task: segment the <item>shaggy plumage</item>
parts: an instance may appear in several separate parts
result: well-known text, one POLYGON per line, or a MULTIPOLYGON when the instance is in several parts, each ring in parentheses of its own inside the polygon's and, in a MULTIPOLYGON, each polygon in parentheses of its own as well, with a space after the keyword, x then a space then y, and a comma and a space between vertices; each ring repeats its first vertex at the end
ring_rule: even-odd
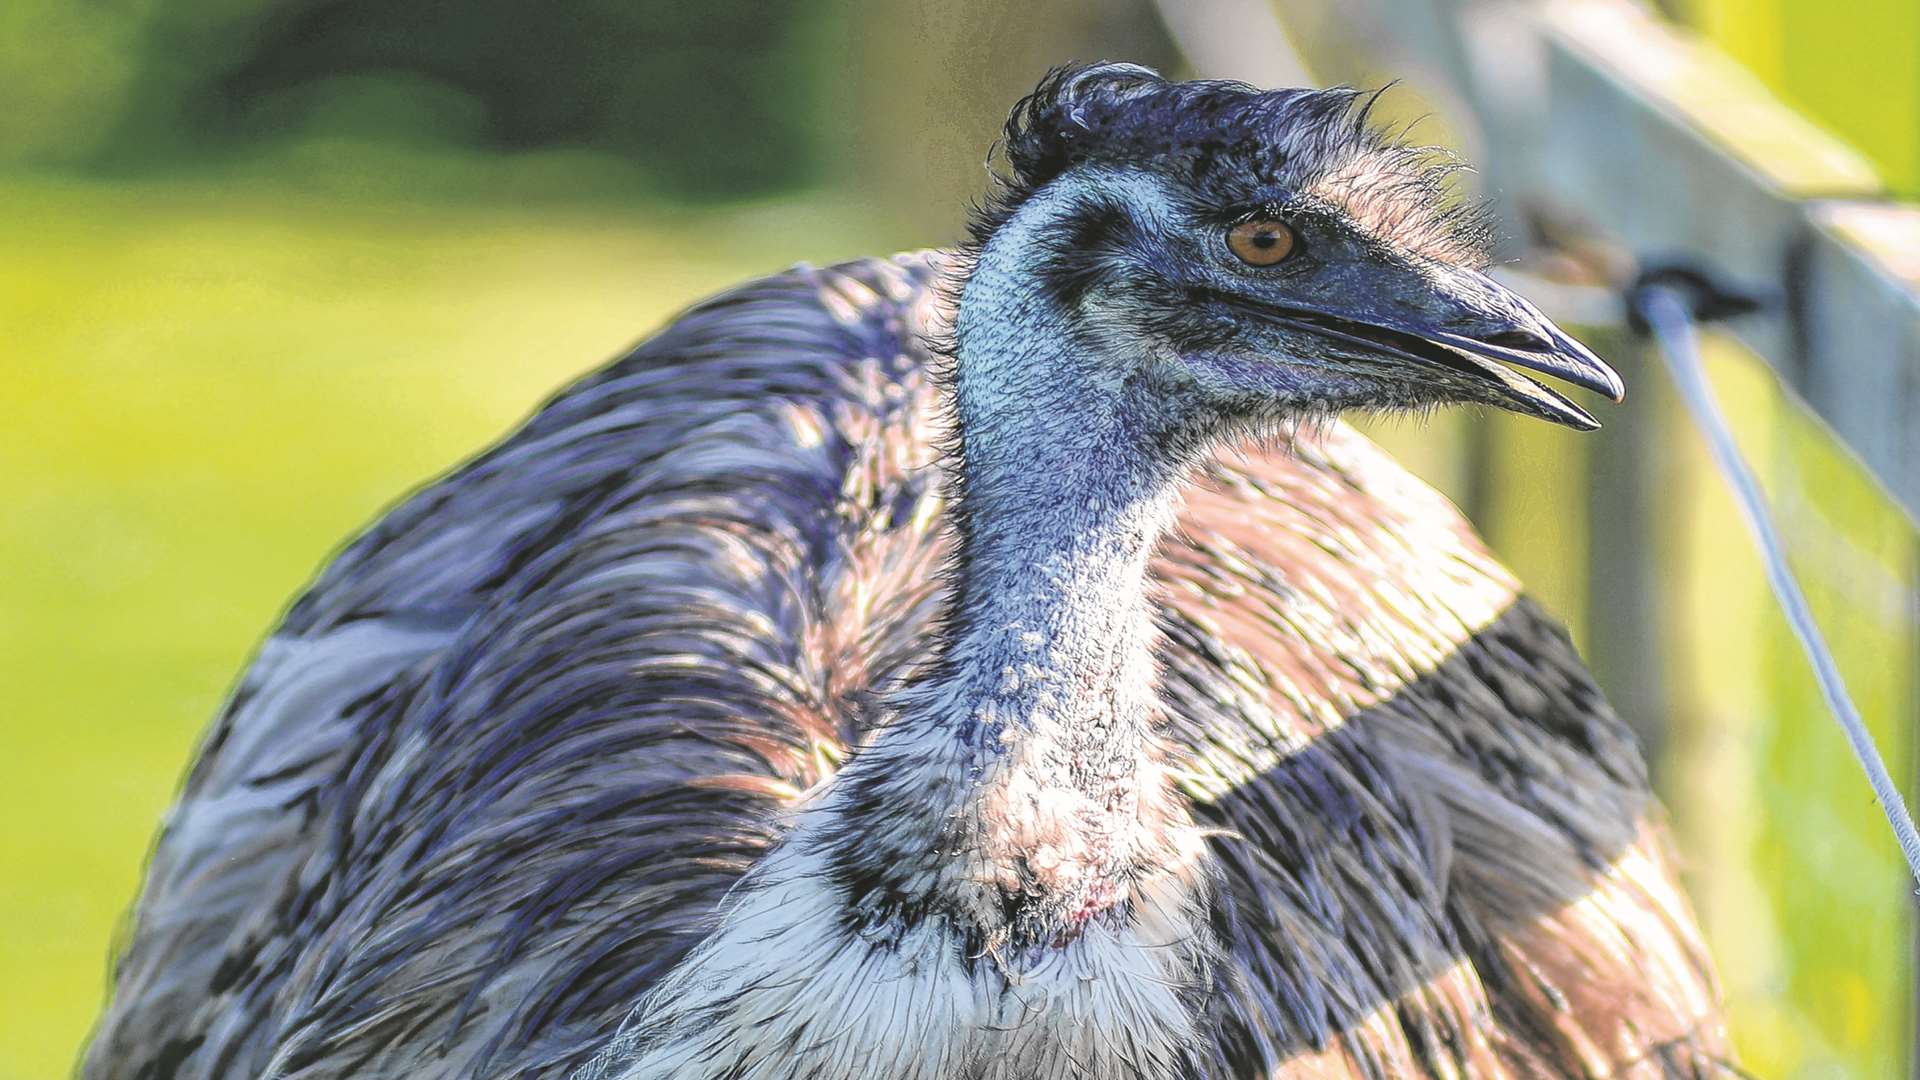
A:
MULTIPOLYGON (((1663 828, 1634 745, 1567 643, 1444 501, 1338 422, 1298 427, 1283 448, 1206 466, 1150 563, 1151 709, 1135 743, 1084 742, 1102 774, 1088 789, 1126 797, 1130 834, 1045 829, 1044 813, 943 817, 907 776, 1044 809, 1058 790, 993 786, 1004 771, 939 772, 943 742, 913 727, 967 638, 966 596, 982 582, 998 480, 970 475, 963 516, 951 465, 988 453, 955 432, 953 371, 923 344, 944 334, 953 298, 935 285, 976 271, 978 248, 964 261, 929 254, 789 271, 701 304, 620 361, 564 391, 500 444, 391 511, 328 567, 265 644, 205 743, 161 836, 84 1074, 90 1078, 580 1076, 1705 1076, 1726 1054, 1709 967, 1663 848, 1663 828), (787 1038, 750 1066, 740 1041, 787 1038), (783 971, 716 995, 736 970, 783 971)), ((1072 166, 1046 131, 1108 122, 1065 74, 1016 114, 1008 156, 1028 186, 1072 166)), ((1018 745, 1031 719, 983 712, 963 726, 968 745, 1018 745)), ((1346 99, 1304 96, 1301 115, 1351 124, 1346 99)), ((984 240, 1035 194, 1010 190, 984 240)), ((1207 88, 1165 106, 1181 117, 1211 100, 1207 88)), ((1112 69, 1107 91, 1133 93, 1136 69, 1112 69)))

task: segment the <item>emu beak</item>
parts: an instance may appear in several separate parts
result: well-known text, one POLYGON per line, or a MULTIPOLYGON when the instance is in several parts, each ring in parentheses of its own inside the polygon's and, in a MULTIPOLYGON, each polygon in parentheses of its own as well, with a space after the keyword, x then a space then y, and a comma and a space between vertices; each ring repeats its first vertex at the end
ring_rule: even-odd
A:
POLYGON ((1598 419, 1563 394, 1513 369, 1533 371, 1600 394, 1617 403, 1624 400, 1625 387, 1617 373, 1596 355, 1552 323, 1529 302, 1478 272, 1452 268, 1367 303, 1368 297, 1353 305, 1272 306, 1269 313, 1300 329, 1365 347, 1416 367, 1442 367, 1488 382, 1503 407, 1579 430, 1598 429, 1598 419))
POLYGON ((1512 408, 1580 430, 1596 430, 1601 424, 1590 413, 1547 385, 1514 371, 1515 367, 1545 374, 1567 383, 1602 394, 1616 404, 1625 400, 1625 386, 1617 373, 1593 352, 1541 316, 1537 328, 1517 328, 1477 337, 1433 329, 1409 332, 1451 353, 1454 365, 1499 383, 1512 408))

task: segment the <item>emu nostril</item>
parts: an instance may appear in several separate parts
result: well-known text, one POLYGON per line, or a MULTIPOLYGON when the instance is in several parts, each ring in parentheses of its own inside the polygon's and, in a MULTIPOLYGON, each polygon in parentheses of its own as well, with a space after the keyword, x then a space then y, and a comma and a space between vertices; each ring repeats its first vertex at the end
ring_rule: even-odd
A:
POLYGON ((1518 351, 1537 352, 1550 351, 1553 347, 1553 343, 1543 335, 1532 331, 1521 329, 1512 329, 1481 337, 1485 343, 1518 351))

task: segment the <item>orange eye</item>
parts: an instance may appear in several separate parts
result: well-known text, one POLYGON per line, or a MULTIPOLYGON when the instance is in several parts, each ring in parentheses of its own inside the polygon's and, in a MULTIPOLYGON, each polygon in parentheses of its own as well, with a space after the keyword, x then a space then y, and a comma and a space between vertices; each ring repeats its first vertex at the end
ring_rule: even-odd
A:
POLYGON ((1227 244, 1232 253, 1242 261, 1252 266, 1263 267, 1275 265, 1287 258, 1296 246, 1295 234, 1286 224, 1276 219, 1260 217, 1247 220, 1232 226, 1227 235, 1227 244))

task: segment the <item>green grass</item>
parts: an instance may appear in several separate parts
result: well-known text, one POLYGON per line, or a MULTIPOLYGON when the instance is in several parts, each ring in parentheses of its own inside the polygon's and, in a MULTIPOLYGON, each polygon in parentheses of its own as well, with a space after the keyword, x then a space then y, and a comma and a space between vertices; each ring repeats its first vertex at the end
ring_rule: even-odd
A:
POLYGON ((110 186, 14 179, 0 185, 0 498, 0 707, 7 751, 0 758, 0 1079, 48 1078, 66 1073, 102 996, 111 934, 133 894, 146 847, 201 731, 263 630, 334 548, 387 504, 496 436, 567 378, 608 358, 688 302, 755 273, 886 248, 845 206, 765 205, 725 213, 467 204, 451 208, 149 184, 110 186))

